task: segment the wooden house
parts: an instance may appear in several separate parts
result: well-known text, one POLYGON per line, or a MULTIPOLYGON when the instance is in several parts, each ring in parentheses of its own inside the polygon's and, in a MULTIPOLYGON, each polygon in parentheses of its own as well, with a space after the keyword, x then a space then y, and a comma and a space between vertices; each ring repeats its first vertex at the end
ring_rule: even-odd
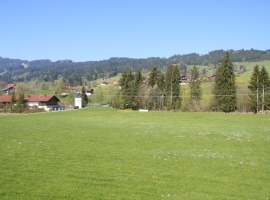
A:
MULTIPOLYGON (((60 102, 60 100, 54 95, 26 95, 25 97, 24 95, 25 105, 29 107, 34 107, 42 108, 48 111, 52 108, 58 106, 58 102, 60 102)), ((2 107, 7 106, 9 106, 11 102, 11 96, 0 96, 0 102, 2 103, 2 107)), ((16 96, 15 99, 16 102, 18 100, 18 96, 16 96)))

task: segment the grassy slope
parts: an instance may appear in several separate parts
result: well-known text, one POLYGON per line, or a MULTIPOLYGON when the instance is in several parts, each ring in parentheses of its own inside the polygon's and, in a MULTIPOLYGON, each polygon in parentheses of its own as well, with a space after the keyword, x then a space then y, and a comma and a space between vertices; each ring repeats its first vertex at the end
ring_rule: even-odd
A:
POLYGON ((99 108, 86 109, 62 112, 21 115, 0 115, 0 145, 1 149, 0 154, 0 199, 135 199, 160 199, 164 198, 181 199, 265 199, 269 198, 270 158, 269 115, 251 115, 229 114, 199 113, 153 112, 145 113, 99 108))
MULTIPOLYGON (((240 66, 241 65, 245 65, 247 70, 245 73, 236 76, 236 81, 238 94, 247 94, 248 90, 248 88, 247 87, 250 80, 251 74, 252 76, 253 68, 256 64, 257 65, 261 68, 263 66, 265 66, 266 70, 270 73, 270 61, 268 60, 269 61, 257 62, 242 62, 234 63, 238 69, 240 66)), ((205 99, 209 98, 206 96, 211 95, 212 88, 212 84, 210 83, 203 83, 202 85, 203 91, 203 95, 205 99)), ((208 71, 207 75, 211 75, 213 74, 213 70, 208 70, 208 71)), ((199 66, 198 65, 199 69, 207 68, 207 66, 199 66)))
POLYGON ((39 94, 41 95, 50 94, 55 94, 55 91, 51 90, 46 90, 36 89, 32 91, 32 94, 37 94, 35 95, 39 94))

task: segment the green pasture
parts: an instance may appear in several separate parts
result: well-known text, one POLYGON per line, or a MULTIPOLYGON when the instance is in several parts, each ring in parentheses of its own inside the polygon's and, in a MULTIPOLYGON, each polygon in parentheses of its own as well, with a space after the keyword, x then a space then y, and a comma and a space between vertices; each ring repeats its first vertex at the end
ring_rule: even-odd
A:
POLYGON ((88 109, 32 114, 0 114, 0 199, 165 199, 270 199, 270 176, 270 115, 205 113, 153 112, 144 113, 136 111, 125 111, 108 108, 86 108, 88 109))
POLYGON ((118 73, 116 76, 109 78, 111 79, 107 82, 112 82, 116 80, 120 80, 121 76, 122 78, 122 73, 118 73))
POLYGON ((51 94, 55 94, 55 91, 51 90, 44 90, 40 89, 36 89, 31 92, 31 93, 36 95, 41 94, 39 95, 51 94))
POLYGON ((270 60, 265 60, 267 61, 251 62, 240 62, 234 63, 239 69, 240 65, 245 65, 247 69, 247 72, 244 73, 239 76, 249 77, 251 76, 253 69, 254 66, 257 65, 261 68, 263 66, 265 67, 267 71, 270 71, 270 60))

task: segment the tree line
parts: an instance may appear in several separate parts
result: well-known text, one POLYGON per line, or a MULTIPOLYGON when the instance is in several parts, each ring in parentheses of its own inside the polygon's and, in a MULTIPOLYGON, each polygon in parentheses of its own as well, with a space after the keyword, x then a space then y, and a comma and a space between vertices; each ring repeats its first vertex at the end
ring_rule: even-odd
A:
MULTIPOLYGON (((147 80, 143 80, 141 70, 139 70, 134 74, 131 69, 128 71, 124 71, 120 80, 119 87, 115 89, 113 94, 111 94, 110 102, 113 107, 120 109, 127 109, 170 110, 185 110, 183 105, 181 105, 185 94, 181 86, 181 80, 180 65, 170 64, 166 67, 166 71, 164 74, 157 66, 153 66, 147 80)), ((229 53, 227 52, 218 65, 216 72, 215 80, 212 89, 212 97, 208 103, 209 111, 233 112, 238 110, 237 104, 238 96, 237 92, 236 79, 229 53)), ((252 111, 256 113, 260 111, 264 112, 266 109, 270 109, 270 82, 269 75, 264 66, 260 70, 259 66, 255 66, 248 87, 249 91, 246 111, 252 111)), ((188 106, 190 111, 198 110, 200 104, 203 97, 202 88, 201 84, 202 80, 199 75, 199 69, 194 65, 190 72, 189 91, 188 106)))
MULTIPOLYGON (((142 72, 139 68, 135 73, 131 69, 123 72, 119 82, 119 86, 109 91, 110 97, 108 101, 114 108, 121 109, 132 109, 136 110, 140 109, 157 110, 207 111, 217 111, 228 112, 241 111, 241 106, 245 103, 245 107, 242 111, 251 111, 255 113, 260 111, 264 112, 265 110, 270 109, 270 83, 269 74, 264 66, 260 68, 258 65, 254 66, 252 74, 248 86, 248 91, 247 98, 237 93, 236 79, 229 53, 226 53, 217 67, 215 78, 212 88, 211 94, 211 98, 208 98, 207 109, 202 109, 202 102, 204 98, 202 87, 202 79, 200 76, 199 69, 194 65, 190 71, 190 77, 188 87, 188 91, 181 86, 181 76, 184 68, 176 64, 169 64, 164 68, 161 69, 154 65, 146 79, 142 76, 142 72), (239 100, 241 103, 239 107, 239 100)), ((15 94, 12 92, 12 100, 9 112, 22 112, 25 107, 24 103, 20 102, 23 94, 29 90, 24 83, 17 83, 17 91, 19 95, 18 103, 15 103, 15 94)), ((101 87, 97 87, 94 95, 90 98, 87 97, 85 88, 83 85, 81 95, 84 108, 94 101, 101 103, 104 97, 101 87)), ((55 89, 55 94, 60 95, 66 90, 65 85, 65 79, 61 78, 56 82, 55 89)), ((69 94, 66 102, 73 103, 75 94, 69 94)), ((47 82, 43 82, 40 87, 45 90, 48 90, 50 86, 47 82)))

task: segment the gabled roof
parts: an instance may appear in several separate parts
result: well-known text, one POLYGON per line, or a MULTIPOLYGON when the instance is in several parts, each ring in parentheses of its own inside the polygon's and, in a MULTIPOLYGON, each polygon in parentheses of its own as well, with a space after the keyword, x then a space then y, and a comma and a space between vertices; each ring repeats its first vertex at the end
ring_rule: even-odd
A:
POLYGON ((11 87, 7 87, 1 90, 4 91, 10 90, 14 88, 12 85, 11 87))
MULTIPOLYGON (((3 103, 7 102, 11 102, 11 96, 0 96, 0 102, 5 102, 3 103)), ((15 97, 15 100, 18 100, 18 97, 15 97)))
POLYGON ((93 92, 95 90, 91 89, 87 89, 84 91, 89 92, 93 92))
POLYGON ((26 97, 25 95, 25 100, 28 102, 46 102, 53 98, 54 97, 58 100, 56 101, 61 101, 54 95, 27 95, 26 97))
POLYGON ((8 83, 7 88, 11 87, 15 87, 16 85, 14 82, 13 84, 9 84, 8 83))
MULTIPOLYGON (((54 95, 26 95, 25 97, 24 95, 24 100, 28 102, 48 102, 50 99, 55 98, 56 98, 57 101, 61 101, 54 95)), ((0 102, 11 102, 11 96, 0 96, 0 102)), ((15 100, 18 100, 18 96, 17 97, 16 95, 15 100)))

